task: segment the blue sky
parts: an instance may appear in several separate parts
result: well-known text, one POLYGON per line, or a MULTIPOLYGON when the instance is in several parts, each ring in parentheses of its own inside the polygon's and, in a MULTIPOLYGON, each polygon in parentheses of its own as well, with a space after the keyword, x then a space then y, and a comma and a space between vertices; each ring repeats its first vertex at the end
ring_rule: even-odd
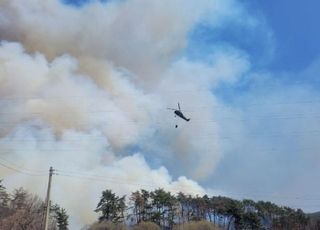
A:
POLYGON ((283 1, 244 1, 250 5, 253 12, 257 9, 263 13, 270 26, 274 32, 276 44, 276 55, 270 67, 277 70, 289 70, 298 71, 303 69, 313 61, 314 59, 319 58, 320 48, 319 42, 320 38, 319 24, 318 24, 320 17, 318 11, 320 6, 320 2, 315 0, 302 1, 294 0, 292 1, 287 0, 283 1))
POLYGON ((246 0, 242 2, 250 14, 263 18, 268 26, 268 29, 272 31, 273 37, 274 53, 265 63, 261 63, 260 59, 269 51, 270 47, 265 47, 266 34, 262 33, 265 28, 260 28, 260 32, 256 30, 253 31, 248 28, 237 26, 235 22, 225 25, 217 30, 201 25, 195 29, 192 35, 194 38, 198 38, 197 43, 201 38, 203 46, 207 47, 211 44, 217 42, 231 43, 237 47, 243 49, 250 54, 254 61, 255 65, 262 65, 270 70, 277 71, 301 71, 319 56, 320 50, 319 39, 320 41, 320 34, 318 22, 320 18, 318 11, 320 6, 320 2, 315 0, 303 1, 291 1, 287 0, 281 1, 252 1, 246 0))
MULTIPOLYGON (((91 0, 60 0, 66 4, 80 7, 87 4, 91 2, 91 0)), ((109 0, 98 0, 101 2, 106 2, 109 0)))

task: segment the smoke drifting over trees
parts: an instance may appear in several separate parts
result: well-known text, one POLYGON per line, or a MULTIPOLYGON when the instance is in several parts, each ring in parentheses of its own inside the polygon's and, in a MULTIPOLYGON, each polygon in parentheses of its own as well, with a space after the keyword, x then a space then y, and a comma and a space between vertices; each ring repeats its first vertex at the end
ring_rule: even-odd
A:
MULTIPOLYGON (((268 148, 271 142, 285 152, 291 152, 292 143, 317 148, 318 141, 314 137, 299 141, 293 141, 287 137, 286 141, 273 142, 269 139, 254 135, 258 129, 274 134, 280 127, 287 131, 288 126, 276 123, 276 128, 252 120, 241 122, 254 112, 264 118, 266 111, 292 111, 292 107, 286 106, 273 110, 266 106, 257 112, 253 109, 243 110, 239 106, 234 108, 220 100, 215 90, 222 84, 231 84, 250 78, 259 86, 268 81, 268 77, 252 72, 252 57, 235 44, 215 43, 210 47, 195 47, 207 50, 205 58, 199 59, 191 47, 193 34, 201 32, 201 28, 210 27, 213 31, 235 24, 247 30, 262 32, 266 44, 272 43, 272 35, 263 19, 249 15, 244 6, 235 0, 122 0, 103 1, 93 0, 81 6, 68 5, 60 0, 1 0, 0 8, 0 163, 10 167, 0 167, 1 177, 5 178, 9 190, 22 186, 35 194, 44 195, 47 181, 47 170, 52 165, 58 172, 53 178, 52 200, 64 206, 70 216, 70 224, 74 229, 97 220, 97 213, 89 210, 95 210, 97 197, 106 187, 117 194, 119 199, 135 190, 164 188, 160 195, 167 196, 167 191, 173 193, 179 191, 195 196, 226 194, 226 191, 216 191, 216 180, 212 179, 222 159, 236 155, 233 161, 245 161, 242 151, 258 163, 248 166, 248 171, 230 166, 221 177, 220 184, 225 181, 247 190, 249 182, 262 183, 267 188, 269 183, 276 186, 283 183, 270 182, 271 175, 277 175, 282 166, 272 171, 269 165, 285 163, 259 151, 256 147, 268 148), (192 118, 190 122, 179 124, 179 128, 175 129, 176 120, 166 108, 176 106, 179 101, 184 113, 192 118), (256 172, 260 172, 261 165, 272 172, 263 174, 264 181, 256 172)), ((294 88, 259 94, 255 92, 247 97, 257 99, 263 94, 265 100, 275 102, 274 98, 302 98, 307 101, 312 95, 311 91, 294 88)), ((137 218, 143 221, 149 220, 144 206, 136 206, 137 218)), ((306 159, 307 165, 316 162, 314 153, 310 153, 306 159)), ((140 203, 148 195, 136 193, 140 203)), ((315 118, 307 127, 317 127, 318 122, 315 118)), ((161 225, 164 220, 159 215, 155 222, 161 225)), ((310 106, 301 107, 299 111, 310 111, 310 106)), ((295 184, 293 188, 307 187, 295 184)))
MULTIPOLYGON (((195 181, 186 178, 201 179, 208 177, 213 171, 221 156, 218 142, 207 139, 217 139, 219 131, 215 124, 203 122, 214 118, 214 108, 208 107, 197 109, 201 106, 217 104, 215 97, 210 91, 220 80, 232 81, 247 69, 249 64, 238 52, 215 53, 216 64, 195 63, 183 57, 176 59, 186 46, 188 33, 194 25, 209 16, 209 12, 218 12, 222 16, 211 21, 218 24, 225 13, 221 2, 211 3, 205 0, 197 1, 171 1, 153 2, 142 0, 111 2, 107 4, 96 2, 77 8, 65 5, 57 0, 27 2, 20 0, 0 2, 1 21, 0 26, 0 96, 1 112, 0 119, 3 124, 0 131, 1 155, 7 160, 25 168, 45 170, 52 165, 57 169, 68 170, 97 175, 106 175, 110 178, 171 189, 205 191, 195 181), (182 132, 174 131, 172 115, 166 111, 166 107, 175 105, 178 100, 191 115, 195 121, 187 127, 180 126, 182 132), (172 167, 172 162, 180 160, 179 167, 172 167), (175 178, 171 175, 166 166, 174 170, 175 178), (153 158, 152 168, 146 160, 153 158)), ((88 202, 92 207, 95 194, 103 187, 86 186, 84 182, 57 178, 54 199, 60 202, 65 202, 72 215, 77 211, 78 222, 93 220, 92 214, 78 212, 83 209, 76 198, 65 200, 64 195, 75 188, 84 189, 84 194, 90 198, 88 202)), ((23 177, 9 170, 1 168, 2 174, 14 178, 8 186, 13 187, 18 183, 37 192, 43 192, 44 178, 23 177)), ((110 184, 117 192, 127 193, 140 187, 123 184, 116 187, 110 184)))

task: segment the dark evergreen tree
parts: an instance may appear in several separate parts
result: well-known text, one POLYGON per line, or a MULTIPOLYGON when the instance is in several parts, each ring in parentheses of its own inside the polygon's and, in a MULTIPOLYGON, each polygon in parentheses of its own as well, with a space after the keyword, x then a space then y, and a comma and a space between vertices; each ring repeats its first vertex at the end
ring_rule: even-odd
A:
POLYGON ((10 210, 9 207, 9 202, 10 200, 9 195, 6 190, 6 189, 2 184, 2 180, 0 180, 0 219, 1 219, 6 216, 9 215, 10 210))
POLYGON ((150 196, 152 201, 152 205, 154 206, 154 211, 153 209, 152 217, 153 221, 159 225, 164 226, 171 226, 173 225, 173 221, 175 217, 176 204, 176 200, 174 196, 172 196, 170 192, 167 192, 162 189, 156 189, 155 191, 151 192, 150 196))
POLYGON ((188 219, 189 204, 187 200, 187 197, 184 193, 180 192, 179 192, 176 197, 176 199, 180 207, 179 218, 178 223, 183 223, 187 221, 188 219))
POLYGON ((8 208, 9 200, 10 200, 9 197, 8 193, 7 193, 6 189, 2 184, 2 180, 0 180, 0 207, 3 208, 8 208))
POLYGON ((240 225, 240 229, 253 230, 261 229, 262 226, 260 222, 260 219, 257 213, 255 212, 247 212, 242 214, 240 225))
POLYGON ((55 210, 55 216, 57 223, 58 229, 61 230, 68 230, 68 222, 69 216, 67 214, 65 209, 63 208, 59 208, 55 210))
POLYGON ((99 220, 100 222, 107 221, 111 221, 115 223, 123 221, 124 216, 124 212, 126 207, 124 200, 125 200, 125 196, 124 196, 120 198, 117 196, 110 190, 106 190, 102 192, 102 195, 100 200, 95 211, 96 212, 101 212, 101 217, 100 215, 99 220))

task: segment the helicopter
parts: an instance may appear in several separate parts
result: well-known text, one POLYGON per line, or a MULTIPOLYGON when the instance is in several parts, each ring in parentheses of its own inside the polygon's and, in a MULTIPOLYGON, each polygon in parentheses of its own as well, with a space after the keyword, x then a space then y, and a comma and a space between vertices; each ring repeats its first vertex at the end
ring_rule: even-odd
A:
MULTIPOLYGON (((188 122, 190 121, 190 118, 186 118, 181 111, 180 105, 178 102, 178 109, 168 108, 170 110, 174 110, 175 117, 177 116, 181 118, 182 119, 183 119, 188 122)), ((179 125, 174 126, 177 128, 178 126, 179 125)))

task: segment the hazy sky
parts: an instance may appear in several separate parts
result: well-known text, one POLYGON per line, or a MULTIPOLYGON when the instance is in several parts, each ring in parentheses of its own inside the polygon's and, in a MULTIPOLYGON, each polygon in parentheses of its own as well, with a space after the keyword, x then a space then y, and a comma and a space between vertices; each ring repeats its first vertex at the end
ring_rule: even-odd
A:
POLYGON ((318 76, 320 69, 320 32, 318 28, 320 2, 313 0, 308 1, 190 0, 108 0, 100 1, 78 0, 34 0, 28 3, 23 0, 12 0, 0 2, 0 123, 0 162, 20 170, 20 172, 1 167, 1 176, 9 189, 23 186, 39 194, 45 194, 48 167, 52 166, 61 172, 54 178, 52 199, 68 209, 73 227, 95 220, 93 210, 103 189, 110 188, 125 195, 134 189, 163 187, 173 191, 181 190, 195 194, 226 195, 231 197, 270 200, 280 204, 303 209, 308 212, 320 210, 319 184, 320 142, 320 86, 318 76), (192 120, 187 123, 174 117, 167 107, 176 107, 179 101, 184 112, 192 120), (83 192, 78 196, 67 197, 76 189, 83 192), (77 202, 87 196, 86 202, 77 202))

